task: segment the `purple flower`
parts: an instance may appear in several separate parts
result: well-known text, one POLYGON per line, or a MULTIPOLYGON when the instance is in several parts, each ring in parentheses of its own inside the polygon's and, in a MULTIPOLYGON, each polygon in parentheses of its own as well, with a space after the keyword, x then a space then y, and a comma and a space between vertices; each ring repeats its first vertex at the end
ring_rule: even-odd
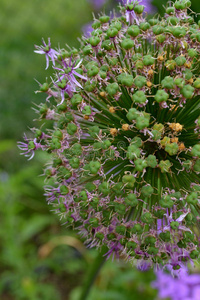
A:
POLYGON ((18 142, 18 148, 24 152, 20 153, 26 157, 28 157, 28 160, 30 160, 34 157, 35 151, 36 150, 43 147, 41 145, 40 143, 37 143, 37 139, 35 138, 33 141, 28 139, 24 133, 24 137, 25 143, 23 142, 18 142))
POLYGON ((75 70, 78 69, 82 62, 82 60, 79 61, 77 66, 75 61, 72 65, 72 58, 70 58, 68 65, 67 63, 64 59, 62 62, 63 66, 63 68, 56 68, 55 66, 55 69, 60 71, 59 75, 61 80, 64 78, 68 80, 70 82, 71 86, 75 88, 77 86, 81 88, 82 88, 82 85, 76 80, 75 76, 76 76, 84 80, 86 80, 88 79, 84 76, 76 72, 75 70))
POLYGON ((56 50, 52 49, 51 46, 50 38, 48 38, 48 46, 45 42, 43 38, 42 41, 44 46, 39 46, 35 45, 35 48, 39 50, 34 50, 35 53, 41 54, 45 54, 46 58, 46 70, 49 66, 49 58, 50 58, 54 66, 55 64, 55 60, 57 59, 57 55, 59 54, 56 50))
POLYGON ((98 10, 99 9, 102 7, 107 0, 88 0, 94 7, 94 8, 98 10))
POLYGON ((157 278, 152 284, 154 288, 158 289, 158 294, 161 299, 169 298, 173 300, 196 300, 200 299, 200 274, 189 274, 187 267, 182 267, 179 271, 179 275, 178 277, 174 277, 170 274, 164 272, 160 270, 156 272, 157 278))

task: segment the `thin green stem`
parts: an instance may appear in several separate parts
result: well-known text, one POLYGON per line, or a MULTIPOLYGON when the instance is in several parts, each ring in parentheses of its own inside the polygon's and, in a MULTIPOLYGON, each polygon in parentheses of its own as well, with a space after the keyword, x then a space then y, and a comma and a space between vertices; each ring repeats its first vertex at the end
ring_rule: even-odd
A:
POLYGON ((86 300, 88 296, 94 282, 101 268, 105 262, 107 258, 105 255, 108 250, 106 246, 105 248, 103 248, 101 252, 97 255, 96 259, 92 262, 91 266, 88 271, 86 278, 86 279, 83 285, 83 289, 80 298, 80 300, 86 300))

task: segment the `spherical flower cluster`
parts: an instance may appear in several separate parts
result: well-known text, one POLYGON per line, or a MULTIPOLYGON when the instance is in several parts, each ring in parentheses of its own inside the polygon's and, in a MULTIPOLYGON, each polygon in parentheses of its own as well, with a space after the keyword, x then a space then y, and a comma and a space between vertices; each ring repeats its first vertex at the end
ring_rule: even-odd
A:
POLYGON ((36 137, 19 144, 26 156, 33 157, 35 149, 41 149, 49 153, 51 158, 45 170, 45 176, 55 184, 47 186, 45 194, 49 203, 65 223, 77 229, 89 247, 98 247, 107 246, 107 256, 112 254, 119 255, 138 264, 145 261, 153 265, 171 266, 173 270, 179 269, 190 260, 197 259, 199 255, 198 229, 200 194, 199 176, 200 172, 200 25, 195 23, 192 15, 187 15, 190 1, 182 0, 168 5, 164 18, 156 17, 146 20, 143 13, 144 7, 135 1, 129 1, 121 9, 121 16, 110 19, 106 14, 94 20, 91 37, 82 36, 80 49, 52 49, 50 44, 37 47, 40 53, 46 55, 47 63, 52 60, 54 73, 50 81, 40 85, 40 91, 47 95, 47 101, 37 108, 42 124, 40 129, 32 129, 36 137))

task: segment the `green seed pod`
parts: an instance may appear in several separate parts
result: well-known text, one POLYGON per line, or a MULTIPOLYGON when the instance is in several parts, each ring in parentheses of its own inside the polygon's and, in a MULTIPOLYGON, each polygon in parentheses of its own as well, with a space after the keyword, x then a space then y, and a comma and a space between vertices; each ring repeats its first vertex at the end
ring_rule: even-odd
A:
POLYGON ((167 76, 161 81, 161 83, 162 87, 167 89, 171 89, 174 88, 174 81, 173 77, 167 76))
POLYGON ((128 195, 124 200, 125 203, 129 206, 134 207, 138 205, 138 201, 137 196, 133 193, 132 193, 128 194, 128 195))
POLYGON ((139 88, 141 88, 145 85, 147 81, 145 77, 143 76, 137 76, 134 81, 134 85, 139 88))
POLYGON ((139 35, 140 33, 140 28, 136 25, 130 25, 132 26, 128 27, 127 32, 130 36, 135 37, 139 35))
POLYGON ((149 29, 150 29, 150 24, 147 22, 141 22, 139 26, 141 30, 146 31, 149 29))
POLYGON ((163 90, 157 90, 157 91, 154 98, 155 98, 156 102, 161 103, 159 102, 167 101, 169 97, 169 94, 167 93, 163 90))
POLYGON ((152 167, 150 168, 155 168, 156 167, 158 163, 156 157, 156 156, 150 154, 147 158, 146 160, 147 164, 147 166, 152 167))
POLYGON ((183 66, 186 62, 186 58, 183 56, 179 56, 175 58, 175 61, 178 66, 183 66))
POLYGON ((152 214, 149 212, 145 212, 147 213, 143 213, 141 216, 141 221, 144 223, 149 224, 153 223, 154 220, 152 214))
POLYGON ((133 102, 137 103, 141 103, 141 104, 146 102, 146 100, 147 100, 144 92, 142 91, 137 91, 134 95, 133 93, 132 100, 133 98, 133 102))
POLYGON ((126 188, 133 188, 136 180, 134 176, 132 175, 124 175, 122 178, 122 182, 124 183, 126 188))
POLYGON ((68 134, 70 135, 74 135, 77 131, 78 128, 77 127, 74 123, 70 123, 68 124, 66 129, 68 134))
POLYGON ((183 96, 187 99, 191 99, 193 95, 194 91, 194 87, 193 87, 190 85, 186 85, 180 90, 182 91, 180 91, 183 96))

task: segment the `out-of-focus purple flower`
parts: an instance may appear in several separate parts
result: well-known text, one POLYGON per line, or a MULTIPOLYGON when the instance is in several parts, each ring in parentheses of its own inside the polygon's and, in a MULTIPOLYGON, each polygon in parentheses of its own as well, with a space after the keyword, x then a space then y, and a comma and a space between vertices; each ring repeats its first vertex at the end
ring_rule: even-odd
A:
POLYGON ((92 31, 93 31, 92 24, 93 23, 89 23, 85 24, 82 28, 82 30, 85 36, 88 37, 90 36, 92 31))
POLYGON ((160 270, 156 272, 157 278, 152 284, 154 288, 158 289, 158 294, 161 299, 169 298, 172 300, 200 300, 200 274, 189 274, 187 267, 182 267, 179 271, 179 275, 178 277, 174 277, 170 274, 166 273, 161 270, 160 270))
POLYGON ((46 70, 49 66, 49 58, 50 58, 53 64, 54 65, 55 65, 55 61, 57 57, 57 56, 59 53, 55 50, 51 48, 51 45, 50 38, 48 38, 48 44, 45 43, 44 39, 42 39, 43 45, 45 46, 39 46, 35 45, 35 48, 39 50, 35 50, 34 52, 40 54, 45 54, 46 58, 46 70))
POLYGON ((94 8, 98 10, 99 9, 102 7, 107 0, 88 0, 94 7, 94 8))

